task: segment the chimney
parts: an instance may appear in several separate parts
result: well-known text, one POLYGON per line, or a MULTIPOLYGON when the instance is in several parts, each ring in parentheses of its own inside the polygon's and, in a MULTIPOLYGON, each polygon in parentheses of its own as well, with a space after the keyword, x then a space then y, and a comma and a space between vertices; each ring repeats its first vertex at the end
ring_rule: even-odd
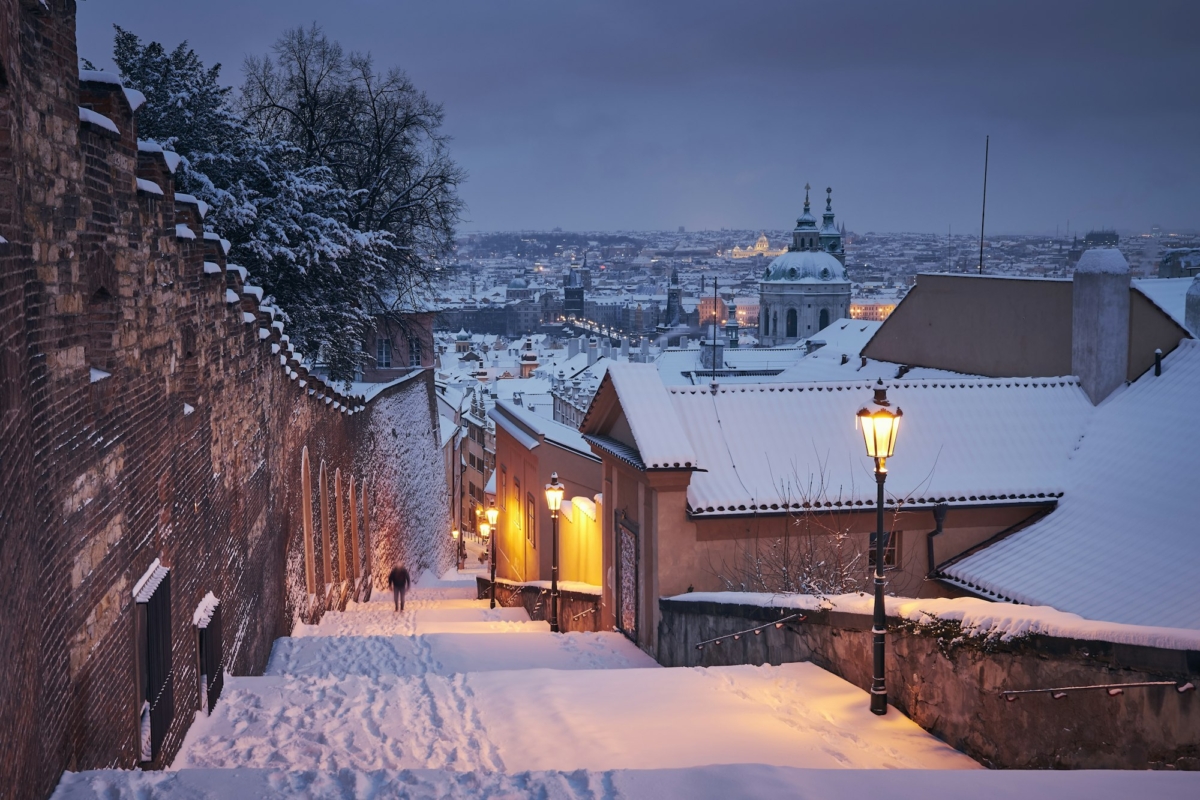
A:
POLYGON ((1082 388, 1094 404, 1099 403, 1126 381, 1128 370, 1130 296, 1130 279, 1128 263, 1117 248, 1098 248, 1085 251, 1079 261, 1073 277, 1072 340, 1072 371, 1080 380, 1082 388))
POLYGON ((629 337, 623 337, 621 341, 620 353, 623 360, 628 360, 630 349, 629 337))
POLYGON ((650 343, 648 338, 644 337, 641 340, 640 350, 642 358, 641 359, 643 363, 648 363, 650 360, 649 356, 650 354, 649 347, 650 349, 650 343))
POLYGON ((587 360, 588 366, 594 365, 598 357, 598 344, 596 338, 592 337, 588 344, 587 355, 587 360))
POLYGON ((683 336, 680 340, 680 348, 685 350, 690 347, 690 341, 689 337, 683 336))
POLYGON ((579 340, 573 337, 567 340, 567 354, 568 360, 579 354, 579 340))
POLYGON ((600 355, 607 358, 611 358, 611 344, 609 339, 606 337, 602 340, 600 351, 600 355))
POLYGON ((1186 295, 1185 316, 1185 325, 1194 336, 1200 337, 1200 274, 1197 274, 1189 288, 1186 295))

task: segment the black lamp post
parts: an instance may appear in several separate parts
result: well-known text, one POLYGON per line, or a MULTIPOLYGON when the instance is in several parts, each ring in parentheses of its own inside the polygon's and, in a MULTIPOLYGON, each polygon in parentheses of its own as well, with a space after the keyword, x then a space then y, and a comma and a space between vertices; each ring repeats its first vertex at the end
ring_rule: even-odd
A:
POLYGON ((862 428, 868 456, 875 461, 875 475, 877 483, 877 520, 875 542, 874 606, 873 627, 873 677, 870 708, 873 713, 883 715, 887 713, 887 697, 885 681, 885 650, 886 616, 884 598, 884 486, 887 474, 886 460, 893 455, 901 412, 897 406, 894 410, 888 400, 883 382, 878 380, 873 403, 857 411, 857 419, 862 428))
POLYGON ((558 515, 564 492, 564 486, 558 481, 557 472, 552 472, 551 483, 546 485, 545 493, 552 520, 552 554, 551 577, 551 618, 550 623, 552 632, 560 632, 559 617, 558 562, 558 515))
MULTIPOLYGON (((499 513, 493 499, 486 513, 488 531, 491 535, 491 550, 489 555, 491 579, 490 596, 490 608, 495 608, 496 602, 496 556, 497 548, 496 539, 498 535, 496 525, 499 513)), ((485 540, 490 537, 485 533, 485 540)))

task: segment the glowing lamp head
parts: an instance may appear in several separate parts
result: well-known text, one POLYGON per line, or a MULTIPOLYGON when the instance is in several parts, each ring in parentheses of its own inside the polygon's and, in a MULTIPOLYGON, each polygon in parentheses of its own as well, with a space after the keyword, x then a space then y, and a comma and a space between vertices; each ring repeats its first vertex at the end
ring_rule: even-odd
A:
POLYGON ((453 529, 452 532, 452 539, 457 540, 459 537, 459 532, 457 529, 453 529))
POLYGON ((545 493, 549 509, 552 513, 557 514, 560 508, 564 492, 564 486, 558 480, 557 472, 553 472, 551 478, 551 483, 546 485, 545 493))
POLYGON ((497 522, 499 512, 495 505, 495 501, 493 500, 486 512, 487 521, 490 526, 494 527, 497 522))
POLYGON ((874 459, 887 459, 893 455, 902 411, 899 407, 892 407, 887 398, 886 388, 880 379, 875 389, 875 397, 873 403, 860 409, 857 413, 857 419, 863 433, 868 456, 874 459))
POLYGON ((479 531, 482 538, 486 540, 490 537, 491 531, 491 526, 487 523, 482 523, 479 527, 479 531))

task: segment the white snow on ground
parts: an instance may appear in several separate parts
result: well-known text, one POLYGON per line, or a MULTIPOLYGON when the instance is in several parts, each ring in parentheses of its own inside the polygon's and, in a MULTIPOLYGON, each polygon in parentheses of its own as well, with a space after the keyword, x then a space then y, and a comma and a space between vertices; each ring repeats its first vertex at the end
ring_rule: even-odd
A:
MULTIPOLYGON (((930 624, 938 620, 959 621, 967 635, 995 638, 1005 641, 1028 635, 1037 635, 1182 650, 1200 650, 1200 631, 1188 629, 1144 626, 1096 621, 1046 606, 1032 606, 992 601, 976 598, 925 598, 885 597, 886 614, 922 624, 930 624)), ((826 596, 737 592, 693 592, 669 598, 676 601, 707 602, 803 610, 833 609, 850 613, 871 614, 873 610, 873 595, 861 593, 826 596)))
POLYGON ((748 764, 676 769, 512 773, 458 772, 436 770, 372 771, 187 770, 176 772, 134 772, 100 771, 65 775, 52 800, 257 800, 268 797, 285 797, 297 800, 414 800, 539 797, 548 800, 591 800, 616 797, 625 800, 663 800, 667 798, 722 800, 729 798, 831 800, 875 797, 890 800, 929 800, 933 798, 987 798, 994 800, 1085 797, 1094 800, 1143 797, 1158 800, 1193 800, 1199 783, 1194 772, 1038 771, 815 770, 748 764))
POLYGON ((1002 797, 1017 800, 1084 793, 1091 797, 1195 797, 1197 779, 1176 773, 1053 773, 987 772, 895 711, 882 719, 869 713, 867 694, 812 664, 663 670, 618 633, 550 634, 544 623, 529 621, 523 609, 490 609, 475 597, 475 572, 423 577, 399 614, 392 611, 390 593, 383 592, 277 642, 265 677, 228 677, 223 695, 210 717, 196 718, 171 769, 156 773, 109 770, 64 775, 53 800, 201 800, 285 797, 331 800, 466 797, 616 798, 837 797, 875 793, 897 799, 942 796, 1002 797))

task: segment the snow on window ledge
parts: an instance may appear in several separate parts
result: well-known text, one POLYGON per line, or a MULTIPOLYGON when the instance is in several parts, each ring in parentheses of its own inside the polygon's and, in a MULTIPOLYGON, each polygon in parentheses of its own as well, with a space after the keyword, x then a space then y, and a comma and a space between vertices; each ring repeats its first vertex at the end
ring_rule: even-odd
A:
POLYGON ((193 406, 187 403, 183 403, 183 415, 188 416, 195 412, 195 409, 193 406))
POLYGON ((93 367, 94 368, 90 368, 90 382, 95 383, 111 377, 111 373, 103 370, 98 369, 93 367))

